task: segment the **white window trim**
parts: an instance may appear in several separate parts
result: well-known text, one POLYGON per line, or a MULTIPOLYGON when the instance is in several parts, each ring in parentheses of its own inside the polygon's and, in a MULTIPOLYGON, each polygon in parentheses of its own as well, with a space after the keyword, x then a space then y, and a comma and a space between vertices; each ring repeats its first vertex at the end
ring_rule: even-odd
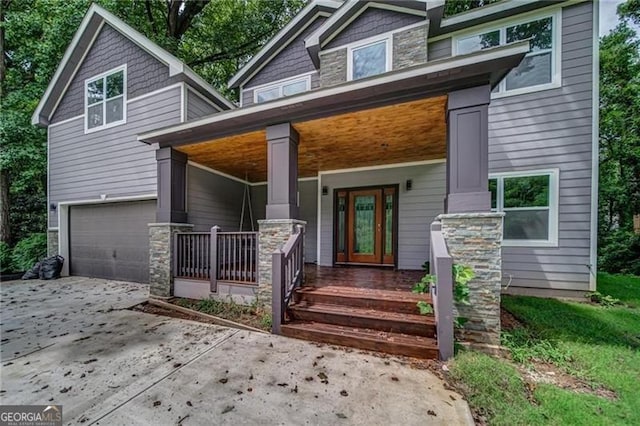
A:
MULTIPOLYGON (((278 99, 285 97, 283 94, 283 86, 302 81, 304 81, 306 86, 305 91, 299 93, 303 93, 311 90, 311 75, 314 72, 311 72, 272 82, 265 84, 244 89, 245 90, 253 90, 253 98, 254 104, 261 103, 264 102, 258 102, 258 93, 272 90, 278 88, 278 97, 273 100, 278 99)), ((288 96, 294 96, 293 94, 288 96)))
POLYGON ((551 82, 543 84, 506 91, 506 75, 499 85, 499 92, 490 94, 492 99, 497 99, 517 95, 542 91, 561 87, 562 83, 562 9, 560 8, 551 12, 531 14, 505 20, 486 26, 476 27, 469 31, 463 31, 458 33, 452 37, 452 56, 458 55, 458 42, 462 39, 498 30, 500 31, 500 45, 506 45, 506 28, 533 21, 548 18, 552 18, 552 43, 551 66, 551 82))
MULTIPOLYGON (((504 212, 503 178, 535 176, 549 175, 549 238, 546 240, 513 240, 503 239, 502 246, 523 247, 558 247, 559 202, 559 177, 560 173, 559 169, 539 169, 533 170, 512 172, 490 173, 488 179, 497 179, 497 192, 496 207, 495 211, 504 212)), ((528 210, 532 209, 539 210, 543 208, 509 208, 510 211, 519 210, 528 210)))
MULTIPOLYGON (((120 125, 125 124, 127 120, 127 97, 128 93, 127 86, 127 65, 126 63, 122 65, 86 79, 84 82, 84 89, 83 93, 84 99, 84 126, 85 134, 87 134, 106 129, 120 125), (88 83, 118 72, 123 70, 123 119, 118 121, 106 124, 92 128, 88 128, 88 109, 89 107, 87 97, 88 83)), ((106 120, 106 99, 102 101, 104 105, 103 110, 103 124, 106 120)), ((106 85, 104 89, 106 93, 106 85)))
POLYGON ((362 40, 346 45, 347 49, 347 81, 353 81, 353 52, 358 49, 383 42, 386 42, 385 48, 386 50, 386 56, 385 69, 383 72, 375 75, 383 74, 392 70, 393 50, 393 34, 386 34, 388 35, 374 37, 362 40))

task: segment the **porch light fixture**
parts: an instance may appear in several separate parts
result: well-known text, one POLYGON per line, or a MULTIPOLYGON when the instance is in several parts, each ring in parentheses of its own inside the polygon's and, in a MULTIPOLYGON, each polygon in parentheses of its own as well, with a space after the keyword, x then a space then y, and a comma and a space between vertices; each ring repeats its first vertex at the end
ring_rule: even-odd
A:
POLYGON ((57 207, 57 204, 55 203, 50 203, 50 207, 49 205, 51 211, 56 211, 57 207))
POLYGON ((322 186, 322 195, 324 196, 328 195, 329 189, 328 191, 328 186, 322 186))
POLYGON ((412 190, 412 181, 413 180, 410 179, 406 180, 405 185, 406 191, 408 191, 412 190))

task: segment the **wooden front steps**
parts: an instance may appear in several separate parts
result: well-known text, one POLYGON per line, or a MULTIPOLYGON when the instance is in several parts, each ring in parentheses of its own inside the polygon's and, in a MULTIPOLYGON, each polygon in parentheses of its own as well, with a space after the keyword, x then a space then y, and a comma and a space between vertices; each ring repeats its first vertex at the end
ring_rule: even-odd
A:
POLYGON ((422 358, 437 358, 438 352, 435 336, 435 321, 433 315, 420 315, 416 304, 420 299, 432 303, 427 295, 417 295, 407 291, 382 290, 339 286, 327 286, 325 287, 305 287, 296 290, 293 304, 288 309, 289 322, 282 325, 282 334, 290 337, 387 353, 422 358))

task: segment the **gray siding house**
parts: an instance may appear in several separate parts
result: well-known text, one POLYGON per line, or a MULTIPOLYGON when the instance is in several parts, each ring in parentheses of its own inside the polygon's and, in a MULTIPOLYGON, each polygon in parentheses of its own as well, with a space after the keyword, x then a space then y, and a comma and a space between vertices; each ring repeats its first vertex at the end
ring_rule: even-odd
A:
MULTIPOLYGON (((298 282, 303 263, 316 265, 317 274, 357 267, 369 270, 420 270, 425 261, 441 259, 442 246, 455 262, 473 265, 478 279, 471 296, 480 308, 468 331, 472 337, 484 332, 484 343, 496 343, 500 292, 546 296, 577 296, 595 289, 596 255, 598 116, 598 2, 574 0, 549 2, 506 0, 451 17, 443 16, 444 1, 356 1, 312 0, 230 80, 229 87, 239 90, 240 107, 235 107, 179 61, 103 9, 92 5, 35 114, 33 122, 49 128, 49 160, 50 250, 68 258, 66 273, 148 282, 155 297, 225 297, 272 302, 274 315, 285 317, 278 300, 291 301, 292 287, 276 298, 281 284, 298 282), (278 256, 296 260, 280 271, 278 256)), ((306 329, 287 333, 308 338, 318 335, 306 329)), ((438 340, 447 334, 438 328, 438 340)))

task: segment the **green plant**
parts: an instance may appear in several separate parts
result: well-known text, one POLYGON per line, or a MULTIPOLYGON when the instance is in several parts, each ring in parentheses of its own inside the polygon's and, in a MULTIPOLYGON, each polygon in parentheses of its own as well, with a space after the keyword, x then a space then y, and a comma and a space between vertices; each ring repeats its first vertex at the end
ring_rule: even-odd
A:
POLYGON ((433 309, 432 305, 431 305, 425 301, 417 301, 417 306, 421 315, 426 315, 434 313, 433 309))
POLYGON ((559 366, 566 367, 572 359, 569 352, 559 348, 555 342, 545 339, 540 338, 527 328, 520 327, 510 331, 503 331, 501 334, 501 341, 502 345, 508 348, 514 361, 521 364, 528 364, 533 361, 552 363, 559 366))
POLYGON ((0 242, 0 272, 4 273, 5 272, 11 272, 12 270, 11 250, 9 246, 6 242, 0 242))
POLYGON ((589 299, 591 302, 599 304, 605 307, 611 307, 622 304, 621 303, 620 299, 615 298, 609 295, 604 295, 597 291, 594 292, 586 293, 585 297, 589 299))
POLYGON ((260 320, 262 327, 267 330, 270 330, 272 326, 272 316, 269 312, 264 312, 261 317, 260 320))
POLYGON ((14 269, 22 271, 30 269, 37 262, 46 257, 47 251, 47 237, 45 233, 35 233, 17 243, 13 250, 11 258, 14 269))
MULTIPOLYGON (((469 305, 470 290, 468 284, 475 276, 473 269, 469 266, 460 264, 454 264, 452 268, 453 277, 454 281, 453 296, 455 302, 465 305, 469 305)), ((422 294, 426 294, 430 292, 432 286, 436 285, 436 276, 429 274, 425 274, 419 282, 415 283, 412 289, 412 293, 422 294)), ((425 301, 418 301, 416 305, 421 315, 427 315, 433 313, 433 307, 425 301)), ((461 329, 469 319, 462 317, 456 317, 454 320, 454 326, 461 329)), ((428 262, 424 262, 428 267, 428 262)))

